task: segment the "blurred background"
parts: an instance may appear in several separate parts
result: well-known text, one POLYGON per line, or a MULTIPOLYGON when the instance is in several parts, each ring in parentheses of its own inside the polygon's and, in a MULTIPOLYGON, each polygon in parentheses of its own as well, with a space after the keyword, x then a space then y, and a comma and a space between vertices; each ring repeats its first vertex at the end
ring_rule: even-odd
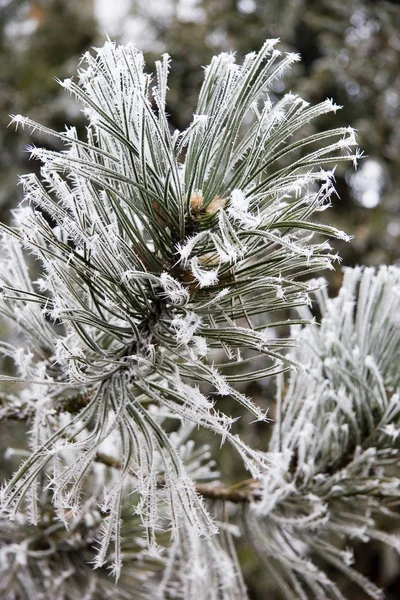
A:
MULTIPOLYGON (((357 264, 375 265, 398 262, 400 251, 400 5, 398 1, 358 0, 0 0, 0 220, 8 221, 12 207, 19 202, 21 191, 16 185, 18 174, 37 169, 38 165, 29 161, 24 148, 29 142, 51 147, 52 140, 9 128, 9 115, 21 113, 52 128, 63 129, 64 124, 77 124, 83 131, 84 121, 74 101, 59 87, 54 78, 63 78, 75 73, 81 54, 92 46, 102 45, 106 35, 123 42, 132 41, 145 52, 149 71, 160 53, 168 52, 173 59, 168 106, 172 125, 180 129, 187 126, 195 109, 197 95, 202 79, 202 69, 217 52, 235 50, 240 60, 247 52, 259 49, 265 38, 281 38, 280 50, 300 52, 302 59, 283 80, 277 81, 271 93, 277 97, 290 90, 315 103, 330 97, 344 108, 338 113, 319 120, 313 127, 315 131, 331 126, 350 125, 357 130, 359 144, 365 156, 355 173, 345 162, 336 172, 338 196, 332 209, 321 214, 321 218, 355 236, 350 244, 338 243, 335 247, 347 267, 357 264)), ((356 553, 359 568, 387 591, 389 598, 400 598, 400 579, 397 559, 377 545, 372 544, 356 553)), ((240 551, 252 599, 277 598, 250 550, 244 544, 240 551)), ((227 455, 224 470, 237 480, 234 466, 227 455)), ((355 600, 366 598, 357 590, 348 590, 349 597, 355 600)), ((338 270, 330 282, 333 290, 341 284, 338 270)), ((251 389, 249 394, 265 396, 265 389, 251 389)), ((2 436, 0 446, 4 449, 8 444, 6 436, 2 436)), ((10 437, 22 434, 10 429, 10 437)))

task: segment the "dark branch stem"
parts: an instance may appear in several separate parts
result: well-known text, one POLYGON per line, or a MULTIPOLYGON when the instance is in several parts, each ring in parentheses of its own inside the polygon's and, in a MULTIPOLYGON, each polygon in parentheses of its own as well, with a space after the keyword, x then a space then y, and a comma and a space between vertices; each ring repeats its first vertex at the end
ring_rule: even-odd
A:
MULTIPOLYGON (((238 504, 245 504, 250 502, 250 500, 259 498, 259 494, 260 482, 255 479, 250 479, 234 485, 229 486, 206 484, 197 483, 195 487, 197 492, 206 499, 214 500, 227 501, 238 504)), ((119 469, 121 468, 121 463, 118 459, 99 452, 96 455, 96 461, 101 463, 109 467, 119 469)), ((158 477, 157 486, 161 489, 166 485, 164 477, 158 477)))
POLYGON ((215 486, 204 484, 196 484, 196 491, 206 499, 228 501, 238 504, 247 504, 252 500, 256 500, 260 498, 260 491, 259 493, 260 483, 258 480, 254 479, 249 482, 243 483, 229 487, 223 486, 215 486))

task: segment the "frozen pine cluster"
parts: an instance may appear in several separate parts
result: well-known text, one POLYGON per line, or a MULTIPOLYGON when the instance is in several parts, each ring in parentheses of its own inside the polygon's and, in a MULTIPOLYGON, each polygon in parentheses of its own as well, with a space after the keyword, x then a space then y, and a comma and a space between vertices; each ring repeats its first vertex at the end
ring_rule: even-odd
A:
MULTIPOLYGON (((400 537, 380 529, 386 518, 391 522, 399 520, 397 509, 400 499, 400 480, 398 474, 400 451, 396 441, 400 433, 400 372, 399 367, 400 345, 400 269, 396 267, 382 267, 376 272, 371 268, 346 269, 342 287, 337 298, 329 299, 324 288, 317 295, 321 318, 320 324, 309 324, 301 331, 299 347, 293 352, 293 359, 306 363, 306 369, 292 373, 287 390, 282 394, 283 382, 278 383, 277 414, 268 451, 270 467, 262 478, 262 496, 247 517, 249 532, 261 559, 273 578, 280 583, 284 598, 305 600, 309 598, 341 599, 346 598, 321 567, 334 568, 363 588, 368 596, 377 600, 385 598, 381 591, 353 568, 354 559, 351 543, 378 540, 400 552, 400 537)), ((303 309, 303 316, 307 318, 308 309, 303 309)))
POLYGON ((41 162, 40 175, 21 176, 24 198, 10 225, 1 224, 0 313, 12 327, 9 341, 0 342, 0 354, 12 361, 14 373, 0 375, 5 391, 0 397, 0 419, 26 420, 29 439, 20 467, 1 489, 0 592, 6 600, 72 600, 79 593, 85 600, 120 599, 244 600, 247 596, 234 542, 239 535, 247 536, 285 599, 345 598, 321 566, 321 561, 342 571, 377 599, 381 592, 352 567, 351 540, 379 539, 398 549, 398 540, 378 528, 375 517, 391 514, 400 491, 393 469, 400 459, 394 443, 400 432, 398 384, 399 320, 395 310, 400 294, 399 269, 346 270, 342 291, 335 300, 328 298, 323 281, 310 279, 311 274, 332 267, 336 259, 327 238, 349 239, 343 232, 320 223, 317 213, 330 207, 336 164, 359 159, 353 129, 340 127, 314 134, 310 122, 339 108, 330 99, 313 107, 291 92, 278 99, 270 92, 274 82, 300 57, 279 52, 273 39, 238 65, 233 54, 215 56, 207 68, 192 123, 182 132, 171 129, 166 107, 170 61, 166 54, 155 66, 155 76, 147 74, 142 53, 131 45, 119 46, 109 41, 84 57, 77 78, 59 82, 81 105, 88 122, 84 140, 73 127, 58 133, 17 114, 12 122, 49 137, 55 150, 30 147, 31 156, 41 162), (216 435, 248 472, 249 481, 228 487, 212 446, 198 442, 204 429, 216 435), (265 425, 265 437, 273 436, 265 453, 242 441, 230 411, 234 409, 265 425), (270 423, 265 410, 245 394, 247 382, 276 378, 276 409, 270 423), (322 317, 317 325, 310 307, 316 297, 322 317))

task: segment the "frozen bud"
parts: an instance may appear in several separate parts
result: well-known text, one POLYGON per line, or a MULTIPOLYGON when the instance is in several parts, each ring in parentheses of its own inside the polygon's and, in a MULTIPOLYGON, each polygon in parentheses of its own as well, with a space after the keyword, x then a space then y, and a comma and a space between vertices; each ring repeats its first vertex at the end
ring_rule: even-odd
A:
POLYGON ((227 203, 227 199, 217 196, 207 205, 207 206, 205 210, 206 214, 211 215, 215 214, 218 210, 223 209, 224 209, 227 203))
POLYGON ((196 190, 192 195, 190 199, 190 206, 192 213, 196 215, 197 214, 203 209, 204 202, 203 200, 203 196, 201 190, 196 190))

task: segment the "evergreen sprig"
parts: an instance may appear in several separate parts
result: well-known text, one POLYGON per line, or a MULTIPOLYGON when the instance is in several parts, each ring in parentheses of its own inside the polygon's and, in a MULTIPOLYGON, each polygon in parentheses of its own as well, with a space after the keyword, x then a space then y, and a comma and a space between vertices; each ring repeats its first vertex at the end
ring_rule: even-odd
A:
POLYGON ((231 397, 258 420, 266 420, 266 413, 237 388, 235 384, 282 374, 304 361, 286 352, 296 344, 296 337, 274 336, 273 330, 307 322, 310 316, 282 320, 282 311, 308 304, 313 284, 304 281, 304 275, 330 267, 335 259, 325 238, 349 239, 341 231, 309 220, 314 213, 328 208, 333 191, 334 165, 341 161, 358 161, 353 129, 338 128, 317 134, 300 135, 304 125, 338 108, 330 99, 312 107, 292 93, 275 102, 267 95, 272 85, 299 57, 277 51, 273 39, 238 65, 233 54, 217 55, 206 70, 196 112, 187 130, 171 132, 166 109, 169 56, 156 63, 156 80, 144 71, 143 54, 131 45, 119 46, 111 42, 84 57, 85 67, 79 70, 77 84, 71 78, 59 83, 80 101, 88 120, 86 140, 80 140, 74 127, 56 133, 18 114, 12 122, 55 137, 64 147, 58 151, 30 147, 31 156, 43 162, 39 178, 32 174, 21 177, 26 199, 14 214, 13 226, 1 225, 1 313, 12 321, 24 339, 23 349, 2 341, 0 351, 13 360, 18 374, 1 376, 4 381, 25 383, 19 397, 10 395, 6 415, 23 404, 32 416, 30 454, 0 494, 3 512, 14 518, 23 511, 35 525, 39 518, 39 491, 42 474, 47 471, 55 513, 64 523, 80 514, 88 492, 87 480, 101 451, 112 441, 113 454, 119 458, 119 469, 105 481, 100 510, 105 514, 95 566, 100 567, 109 559, 112 541, 113 570, 117 578, 121 571, 121 512, 128 492, 132 501, 131 510, 141 521, 148 551, 163 555, 157 532, 168 530, 173 540, 164 585, 167 590, 177 559, 193 566, 181 582, 182 598, 194 598, 202 588, 210 599, 244 597, 228 527, 217 537, 218 526, 195 487, 196 479, 182 456, 182 438, 169 432, 171 420, 207 428, 234 446, 253 479, 262 480, 270 466, 270 457, 249 447, 230 429, 235 419, 218 408, 219 397, 231 397), (212 582, 203 581, 207 568, 212 582))

